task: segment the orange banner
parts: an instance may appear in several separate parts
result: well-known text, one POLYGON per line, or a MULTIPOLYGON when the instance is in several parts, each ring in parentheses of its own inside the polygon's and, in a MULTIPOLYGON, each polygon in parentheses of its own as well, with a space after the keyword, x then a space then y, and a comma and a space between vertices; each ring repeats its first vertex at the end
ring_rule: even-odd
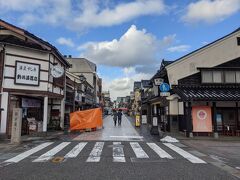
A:
POLYGON ((212 120, 211 107, 207 106, 193 106, 192 109, 193 128, 193 132, 212 132, 212 120))
POLYGON ((70 114, 70 130, 77 130, 89 128, 93 128, 102 127, 103 122, 102 117, 102 112, 101 108, 97 108, 88 110, 81 111, 77 111, 70 114))

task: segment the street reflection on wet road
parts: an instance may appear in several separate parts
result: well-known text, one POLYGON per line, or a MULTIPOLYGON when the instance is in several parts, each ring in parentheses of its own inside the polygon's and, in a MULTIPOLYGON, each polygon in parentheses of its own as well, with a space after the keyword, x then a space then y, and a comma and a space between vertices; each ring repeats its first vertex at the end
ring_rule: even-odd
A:
POLYGON ((132 125, 128 118, 124 115, 123 114, 121 126, 114 126, 114 122, 112 116, 106 116, 103 121, 103 124, 104 128, 93 132, 86 132, 81 134, 72 140, 87 141, 92 141, 90 140, 97 141, 101 140, 106 141, 143 141, 143 137, 139 135, 139 134, 132 125))

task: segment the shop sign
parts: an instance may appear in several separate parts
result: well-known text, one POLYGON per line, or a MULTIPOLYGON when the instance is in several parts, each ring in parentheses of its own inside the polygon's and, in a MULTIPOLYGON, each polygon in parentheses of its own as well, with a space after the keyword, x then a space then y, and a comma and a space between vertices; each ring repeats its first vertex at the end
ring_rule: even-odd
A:
POLYGON ((136 127, 139 127, 140 125, 140 115, 136 115, 135 124, 136 127))
POLYGON ((170 92, 162 92, 161 91, 160 96, 166 97, 170 96, 170 92))
POLYGON ((61 78, 59 77, 63 76, 64 72, 64 70, 61 66, 57 65, 56 65, 52 67, 51 71, 51 75, 55 78, 61 78))
POLYGON ((164 79, 160 78, 156 78, 155 80, 154 78, 154 83, 156 86, 160 86, 164 81, 164 79))
POLYGON ((76 93, 75 97, 75 101, 81 101, 81 95, 78 93, 76 93))
POLYGON ((212 132, 212 120, 211 107, 205 106, 193 106, 192 109, 193 128, 193 132, 212 132))
POLYGON ((153 120, 152 125, 154 126, 158 126, 158 121, 157 117, 153 117, 153 120))
POLYGON ((146 115, 142 115, 142 124, 147 124, 147 116, 146 115))
POLYGON ((15 84, 27 85, 38 86, 39 86, 40 70, 40 64, 26 63, 27 62, 16 61, 15 74, 15 84))
POLYGON ((41 107, 41 101, 36 99, 22 98, 22 106, 23 108, 32 107, 41 107))

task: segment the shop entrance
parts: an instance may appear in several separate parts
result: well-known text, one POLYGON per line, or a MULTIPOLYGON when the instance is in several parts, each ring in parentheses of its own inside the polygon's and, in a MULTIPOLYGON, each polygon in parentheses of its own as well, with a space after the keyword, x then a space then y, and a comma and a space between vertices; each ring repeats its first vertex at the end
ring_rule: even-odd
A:
POLYGON ((24 135, 32 134, 40 132, 44 131, 43 130, 43 101, 41 98, 29 97, 13 95, 10 95, 9 100, 9 104, 7 130, 7 135, 9 139, 11 137, 12 129, 12 125, 13 109, 16 108, 21 108, 22 110, 22 121, 21 134, 24 135))
POLYGON ((22 135, 34 134, 35 133, 42 132, 43 130, 43 101, 41 98, 37 99, 39 98, 22 97, 21 100, 21 105, 23 113, 22 124, 22 135))
POLYGON ((235 133, 237 129, 237 121, 239 114, 237 114, 236 108, 217 108, 217 118, 216 116, 217 122, 217 128, 218 132, 219 132, 224 135, 231 135, 231 136, 235 135, 235 133))

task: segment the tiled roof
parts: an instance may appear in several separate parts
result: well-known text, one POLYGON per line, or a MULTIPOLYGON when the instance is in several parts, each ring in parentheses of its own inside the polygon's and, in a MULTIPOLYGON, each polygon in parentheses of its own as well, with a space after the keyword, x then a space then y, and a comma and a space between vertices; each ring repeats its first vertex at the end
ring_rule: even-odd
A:
POLYGON ((152 87, 151 82, 150 80, 142 80, 141 83, 143 88, 145 88, 152 87))
POLYGON ((28 42, 30 41, 24 41, 11 35, 0 35, 0 42, 11 44, 16 45, 27 47, 35 49, 43 50, 47 50, 45 49, 41 46, 39 44, 28 42))
POLYGON ((182 101, 240 101, 240 86, 226 86, 228 87, 222 86, 208 86, 194 87, 180 86, 177 86, 173 87, 173 92, 174 92, 180 96, 182 101))
POLYGON ((23 29, 13 25, 0 19, 0 23, 5 25, 0 27, 5 29, 6 26, 9 26, 13 28, 22 35, 24 34, 24 36, 30 37, 34 39, 40 43, 44 44, 45 46, 50 47, 53 51, 60 59, 66 66, 70 67, 70 65, 65 59, 61 53, 60 53, 56 47, 46 41, 45 41, 37 36, 36 36, 33 34, 23 29))
POLYGON ((137 89, 135 88, 140 89, 141 89, 141 82, 137 81, 135 81, 134 84, 134 89, 137 89))

